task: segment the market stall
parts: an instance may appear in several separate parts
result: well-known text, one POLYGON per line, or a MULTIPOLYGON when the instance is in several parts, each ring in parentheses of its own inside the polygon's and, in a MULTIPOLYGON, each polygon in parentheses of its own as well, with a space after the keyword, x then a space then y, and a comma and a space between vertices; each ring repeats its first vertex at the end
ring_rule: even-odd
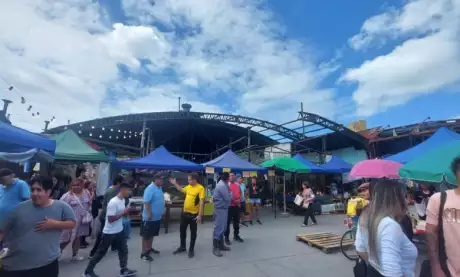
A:
POLYGON ((353 165, 352 165, 348 163, 336 156, 332 156, 330 160, 327 162, 321 165, 321 168, 325 171, 329 173, 338 173, 342 174, 345 173, 350 172, 353 165))
POLYGON ((442 146, 456 141, 460 141, 460 134, 459 134, 444 127, 441 128, 435 133, 430 137, 421 143, 413 147, 394 155, 390 156, 384 159, 387 160, 394 161, 403 164, 405 164, 420 157, 429 152, 442 146))
POLYGON ((0 122, 0 159, 10 162, 21 163, 29 160, 35 157, 42 159, 50 160, 54 156, 56 148, 56 142, 48 138, 2 122, 0 122))
MULTIPOLYGON (((229 172, 240 173, 244 177, 257 177, 257 172, 265 173, 267 170, 264 168, 253 164, 243 159, 230 150, 216 158, 201 165, 205 168, 205 174, 211 174, 223 172, 229 172)), ((205 208, 205 215, 209 213, 212 214, 213 212, 213 207, 212 203, 208 203, 205 208)), ((247 209, 249 209, 249 205, 246 205, 247 209)))
POLYGON ((60 161, 69 161, 73 162, 77 161, 82 162, 105 162, 109 161, 109 157, 102 152, 95 150, 91 147, 72 130, 68 130, 66 131, 49 137, 55 141, 56 141, 56 153, 55 160, 60 161))
MULTIPOLYGON (((150 153, 147 156, 135 159, 120 161, 113 161, 112 164, 113 168, 124 169, 146 169, 162 171, 165 170, 192 171, 202 171, 203 167, 199 165, 176 156, 170 153, 164 146, 160 146, 150 153)), ((183 200, 178 200, 176 201, 168 201, 166 204, 166 209, 164 217, 164 223, 165 233, 168 233, 170 217, 172 208, 183 208, 183 200)), ((138 205, 137 213, 141 212, 142 205, 138 205)), ((206 203, 205 206, 205 216, 206 212, 206 203)))
POLYGON ((312 170, 303 163, 298 159, 290 157, 285 156, 281 156, 264 162, 260 165, 264 167, 276 171, 282 174, 283 178, 283 192, 280 200, 276 198, 275 190, 273 188, 273 198, 283 204, 283 214, 287 214, 288 207, 295 208, 294 201, 295 195, 288 195, 286 188, 286 173, 290 174, 293 173, 308 173, 312 170))

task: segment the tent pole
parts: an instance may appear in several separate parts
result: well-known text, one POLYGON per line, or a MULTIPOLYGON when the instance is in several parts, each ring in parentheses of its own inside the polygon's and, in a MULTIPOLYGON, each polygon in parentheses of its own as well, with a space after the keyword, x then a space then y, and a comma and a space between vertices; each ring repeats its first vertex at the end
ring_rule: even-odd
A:
POLYGON ((283 179, 283 200, 284 208, 283 206, 284 212, 283 210, 282 216, 286 217, 290 215, 287 212, 286 195, 286 176, 284 172, 283 179))
POLYGON ((145 137, 146 125, 146 121, 144 117, 143 124, 141 138, 140 149, 140 153, 141 157, 144 156, 144 151, 145 137))
POLYGON ((270 178, 272 182, 272 205, 274 209, 275 215, 275 220, 277 217, 277 205, 276 201, 275 186, 275 181, 276 177, 274 176, 270 178))

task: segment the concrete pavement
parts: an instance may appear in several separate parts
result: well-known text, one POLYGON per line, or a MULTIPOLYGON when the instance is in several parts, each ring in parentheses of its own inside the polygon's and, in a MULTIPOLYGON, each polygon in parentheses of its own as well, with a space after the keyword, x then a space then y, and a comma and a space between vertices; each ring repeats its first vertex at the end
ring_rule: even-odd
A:
MULTIPOLYGON (((154 248, 162 252, 156 256, 149 273, 149 264, 139 259, 140 251, 140 245, 139 228, 133 228, 133 235, 129 242, 129 267, 138 270, 138 276, 148 276, 177 277, 181 276, 194 277, 266 277, 327 276, 346 277, 353 276, 352 269, 353 263, 349 261, 339 252, 332 254, 325 254, 318 250, 295 240, 296 235, 303 232, 319 232, 326 231, 341 234, 346 230, 343 224, 344 215, 326 215, 318 216, 319 225, 301 228, 302 217, 296 216, 275 219, 270 210, 265 210, 262 227, 257 224, 247 227, 241 227, 241 235, 245 242, 241 243, 233 242, 232 251, 226 252, 224 258, 218 258, 212 255, 212 222, 207 222, 199 227, 195 258, 189 259, 186 254, 173 256, 172 252, 179 246, 179 225, 176 221, 171 224, 169 233, 165 235, 163 229, 159 237, 155 238, 154 248)), ((76 277, 81 276, 88 261, 70 262, 70 252, 66 251, 60 266, 61 272, 60 276, 67 277, 76 277)), ((102 277, 117 277, 119 270, 117 253, 109 253, 96 268, 95 272, 102 277)), ((89 250, 85 250, 80 253, 87 257, 89 250)))

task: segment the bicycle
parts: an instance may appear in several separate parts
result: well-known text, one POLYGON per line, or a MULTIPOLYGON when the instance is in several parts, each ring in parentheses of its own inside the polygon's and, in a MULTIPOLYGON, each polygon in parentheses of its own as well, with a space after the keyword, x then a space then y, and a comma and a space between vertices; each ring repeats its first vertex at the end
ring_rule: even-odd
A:
POLYGON ((340 248, 344 256, 348 259, 354 261, 359 259, 359 257, 354 244, 355 239, 356 229, 353 225, 352 219, 348 218, 346 219, 345 220, 345 224, 349 229, 343 234, 341 239, 340 242, 340 248))

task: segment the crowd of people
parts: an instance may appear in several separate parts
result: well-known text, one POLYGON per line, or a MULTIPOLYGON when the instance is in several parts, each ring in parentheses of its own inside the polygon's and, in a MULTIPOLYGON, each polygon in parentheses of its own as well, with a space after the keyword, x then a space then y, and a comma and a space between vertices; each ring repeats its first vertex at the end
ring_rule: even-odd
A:
MULTIPOLYGON (((7 251, 1 261, 0 277, 31 277, 41 276, 54 277, 59 275, 59 262, 63 249, 70 247, 72 251, 72 260, 81 261, 85 258, 79 254, 79 249, 87 247, 86 237, 90 235, 93 220, 99 220, 100 227, 89 255, 89 261, 82 275, 86 277, 96 277, 95 268, 109 250, 118 252, 120 271, 120 276, 133 276, 137 272, 128 268, 128 240, 131 232, 129 215, 132 210, 129 199, 137 185, 132 182, 126 182, 123 176, 117 176, 102 197, 95 197, 95 185, 86 177, 82 168, 77 168, 76 178, 68 181, 68 189, 65 191, 57 178, 34 175, 28 183, 17 178, 10 169, 0 169, 0 242, 7 251)), ((218 257, 223 257, 222 251, 230 251, 230 225, 233 225, 233 239, 237 242, 244 243, 240 235, 240 224, 262 223, 259 216, 261 202, 260 191, 255 178, 251 179, 251 184, 247 187, 243 182, 243 178, 232 173, 222 173, 213 195, 215 224, 212 253, 218 257), (252 212, 247 214, 245 204, 247 196, 252 212), (245 219, 240 221, 242 215, 245 219)), ((194 258, 198 228, 203 216, 206 192, 204 187, 199 182, 199 174, 189 173, 187 184, 179 184, 176 179, 170 177, 169 182, 185 196, 180 222, 180 245, 172 254, 177 255, 188 251, 188 258, 194 258), (188 229, 190 229, 190 238, 188 249, 186 242, 188 229)), ((165 200, 162 188, 165 177, 157 173, 150 185, 142 189, 143 200, 142 221, 140 232, 142 243, 140 258, 147 262, 153 262, 153 254, 161 253, 153 247, 153 239, 159 235, 160 223, 165 211, 165 200)))
MULTIPOLYGON (((416 262, 418 255, 418 249, 413 241, 413 229, 408 213, 408 203, 404 187, 397 181, 386 179, 382 179, 366 184, 362 193, 369 201, 367 205, 360 210, 357 225, 355 245, 361 260, 355 265, 355 277, 370 277, 393 276, 416 277, 416 262)), ((425 235, 429 260, 423 261, 419 277, 456 277, 460 276, 460 161, 460 157, 452 162, 451 168, 459 185, 454 189, 436 193, 426 185, 421 185, 419 190, 414 194, 414 201, 417 206, 425 203, 426 207, 417 207, 418 217, 422 220, 426 219, 425 235)))

